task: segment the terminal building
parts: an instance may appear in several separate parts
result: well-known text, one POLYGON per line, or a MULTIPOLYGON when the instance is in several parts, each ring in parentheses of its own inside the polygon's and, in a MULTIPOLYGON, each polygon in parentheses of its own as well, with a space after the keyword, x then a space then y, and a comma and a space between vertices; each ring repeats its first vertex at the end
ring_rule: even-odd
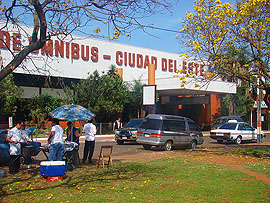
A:
MULTIPOLYGON (((140 80, 144 84, 148 85, 148 68, 151 63, 155 68, 155 83, 157 92, 159 96, 159 100, 156 106, 156 113, 179 115, 190 117, 199 125, 203 122, 211 122, 213 116, 217 111, 220 106, 220 98, 225 94, 236 93, 236 84, 220 80, 207 80, 208 68, 198 61, 179 56, 179 54, 166 52, 123 44, 97 39, 73 35, 72 38, 66 38, 62 40, 58 36, 48 40, 43 49, 31 53, 27 59, 23 62, 23 66, 17 68, 14 72, 15 83, 24 89, 23 97, 29 98, 35 94, 40 94, 47 92, 55 96, 64 96, 61 84, 69 85, 71 81, 76 82, 87 77, 96 70, 100 73, 105 73, 110 69, 111 65, 115 65, 123 80, 128 83, 132 83, 135 79, 140 80), (180 77, 184 76, 192 71, 196 73, 199 79, 198 80, 187 76, 185 85, 181 86, 180 77), (53 85, 53 88, 48 84, 48 75, 53 85), (182 70, 180 75, 177 70, 182 70)), ((21 50, 23 46, 28 44, 30 35, 33 27, 21 25, 26 32, 19 31, 9 24, 5 30, 0 31, 0 37, 6 44, 0 41, 1 58, 3 66, 9 63, 12 59, 12 54, 8 51, 7 46, 14 52, 21 50)))

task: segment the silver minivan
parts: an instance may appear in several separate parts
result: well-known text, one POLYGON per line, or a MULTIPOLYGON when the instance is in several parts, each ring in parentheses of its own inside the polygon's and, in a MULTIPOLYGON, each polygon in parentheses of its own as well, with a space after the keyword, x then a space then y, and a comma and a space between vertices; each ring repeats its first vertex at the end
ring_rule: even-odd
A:
POLYGON ((197 145, 203 144, 204 138, 203 140, 203 135, 200 130, 197 126, 194 121, 188 118, 180 116, 167 115, 157 114, 151 114, 146 116, 141 124, 138 129, 137 136, 137 143, 143 144, 144 149, 149 149, 153 146, 162 146, 163 150, 167 151, 171 150, 173 146, 184 146, 192 149, 196 149, 197 145))

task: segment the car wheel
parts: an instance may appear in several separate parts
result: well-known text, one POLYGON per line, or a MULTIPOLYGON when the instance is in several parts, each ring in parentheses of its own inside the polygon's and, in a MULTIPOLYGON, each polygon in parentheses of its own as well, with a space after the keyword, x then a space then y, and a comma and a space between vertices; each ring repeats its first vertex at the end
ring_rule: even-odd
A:
POLYGON ((194 140, 192 140, 189 146, 190 149, 196 149, 197 147, 197 142, 194 140))
POLYGON ((223 142, 223 140, 217 140, 218 144, 222 144, 223 142))
POLYGON ((123 145, 124 143, 124 141, 122 140, 117 140, 117 144, 119 145, 123 145))
POLYGON ((236 144, 241 144, 242 140, 241 136, 238 136, 235 141, 236 144))
POLYGON ((172 149, 172 142, 171 141, 167 141, 163 146, 162 148, 164 149, 162 150, 169 151, 172 149))
POLYGON ((151 149, 151 145, 143 145, 143 148, 146 150, 150 150, 151 149))

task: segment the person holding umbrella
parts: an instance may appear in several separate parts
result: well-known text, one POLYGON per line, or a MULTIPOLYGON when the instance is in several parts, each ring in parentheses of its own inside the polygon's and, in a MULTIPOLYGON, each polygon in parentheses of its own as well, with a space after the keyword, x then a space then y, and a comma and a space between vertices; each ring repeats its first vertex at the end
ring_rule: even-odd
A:
POLYGON ((82 132, 85 133, 85 142, 84 153, 82 163, 85 163, 88 157, 88 164, 93 163, 92 161, 92 157, 94 152, 95 144, 96 126, 92 123, 92 119, 90 120, 89 120, 87 124, 84 125, 82 132))
POLYGON ((64 148, 63 135, 63 130, 59 124, 59 120, 55 118, 53 118, 52 121, 52 128, 50 132, 50 135, 48 139, 48 143, 51 144, 49 151, 48 161, 62 161, 64 148))

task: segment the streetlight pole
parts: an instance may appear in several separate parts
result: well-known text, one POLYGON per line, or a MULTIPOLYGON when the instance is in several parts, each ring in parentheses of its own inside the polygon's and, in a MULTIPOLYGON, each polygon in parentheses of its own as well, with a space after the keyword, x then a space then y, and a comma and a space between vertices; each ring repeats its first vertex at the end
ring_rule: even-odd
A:
POLYGON ((260 73, 259 71, 258 78, 258 87, 259 85, 257 92, 257 143, 261 143, 262 137, 261 129, 262 131, 261 122, 261 103, 262 99, 261 90, 260 73))

